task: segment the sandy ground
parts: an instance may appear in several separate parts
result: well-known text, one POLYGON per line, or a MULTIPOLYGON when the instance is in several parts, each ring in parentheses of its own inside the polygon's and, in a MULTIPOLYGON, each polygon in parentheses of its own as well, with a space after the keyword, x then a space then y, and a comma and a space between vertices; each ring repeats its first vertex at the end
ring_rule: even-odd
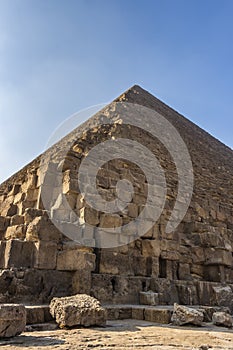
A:
POLYGON ((233 349, 233 331, 223 328, 207 325, 201 328, 185 327, 176 327, 168 325, 158 325, 143 321, 131 320, 126 320, 122 321, 109 321, 105 328, 78 329, 35 332, 27 332, 17 337, 7 340, 0 340, 0 349, 20 350, 27 349, 35 349, 48 350, 53 349, 64 350, 93 349, 110 350, 133 349, 137 350, 154 349, 168 350, 177 349, 199 350, 216 349, 233 349))

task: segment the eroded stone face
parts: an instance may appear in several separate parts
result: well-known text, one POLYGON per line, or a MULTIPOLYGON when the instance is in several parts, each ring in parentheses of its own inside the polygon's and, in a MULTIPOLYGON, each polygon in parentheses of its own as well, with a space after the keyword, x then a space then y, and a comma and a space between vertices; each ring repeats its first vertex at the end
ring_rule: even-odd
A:
POLYGON ((85 294, 80 294, 69 297, 59 298, 55 298, 51 300, 50 307, 50 312, 53 317, 56 321, 59 324, 60 328, 67 327, 83 326, 87 327, 92 326, 104 326, 106 323, 107 312, 100 304, 98 300, 85 294))
POLYGON ((215 312, 212 319, 213 323, 218 326, 222 326, 230 328, 233 326, 233 323, 232 316, 227 313, 223 312, 215 312))
POLYGON ((26 325, 26 310, 24 306, 23 305, 15 304, 1 304, 0 307, 0 337, 5 338, 13 337, 18 335, 22 333, 25 329, 26 325))
POLYGON ((181 305, 179 305, 175 303, 174 305, 174 309, 171 320, 173 324, 180 326, 187 324, 192 324, 197 326, 201 326, 204 319, 204 315, 202 311, 189 308, 185 306, 181 305))

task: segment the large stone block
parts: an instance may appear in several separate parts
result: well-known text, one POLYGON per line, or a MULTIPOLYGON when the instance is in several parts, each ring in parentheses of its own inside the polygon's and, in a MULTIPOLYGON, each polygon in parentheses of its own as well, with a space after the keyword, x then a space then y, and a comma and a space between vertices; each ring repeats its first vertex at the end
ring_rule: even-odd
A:
POLYGON ((215 312, 213 315, 212 320, 215 325, 220 326, 226 327, 228 328, 232 328, 233 324, 232 316, 227 313, 223 312, 215 312))
POLYGON ((158 293, 154 293, 153 291, 149 291, 145 292, 140 292, 140 304, 145 305, 152 305, 152 306, 160 304, 159 303, 159 297, 158 293))
POLYGON ((91 282, 92 280, 91 273, 90 269, 81 269, 76 271, 75 270, 72 281, 72 289, 73 293, 77 294, 88 294, 88 296, 91 292, 91 282))
POLYGON ((208 265, 215 265, 213 264, 219 265, 232 266, 233 260, 231 251, 223 250, 225 249, 206 248, 205 251, 205 264, 208 265))
POLYGON ((6 229, 9 224, 10 219, 6 217, 2 216, 0 216, 0 231, 2 231, 6 230, 6 229))
POLYGON ((9 268, 13 267, 20 268, 24 267, 27 268, 32 268, 34 265, 35 247, 33 242, 22 241, 18 240, 11 240, 6 242, 5 253, 5 268, 9 268))
POLYGON ((171 321, 171 310, 163 308, 145 308, 144 315, 146 321, 147 321, 164 324, 169 324, 171 321))
POLYGON ((233 292, 230 286, 224 285, 214 285, 212 289, 212 300, 215 305, 222 306, 228 306, 232 311, 233 309, 233 292))
POLYGON ((61 328, 66 327, 83 326, 87 327, 96 325, 100 326, 104 326, 106 324, 106 320, 107 314, 105 308, 101 307, 100 302, 96 299, 85 294, 80 294, 69 297, 57 298, 53 298, 50 304, 50 310, 51 314, 55 319, 61 328))
POLYGON ((92 272, 95 268, 95 254, 90 253, 86 252, 80 251, 80 247, 75 249, 66 249, 57 253, 57 270, 75 271, 78 270, 87 269, 92 272))
POLYGON ((143 239, 142 242, 142 255, 146 257, 158 257, 160 254, 160 242, 159 240, 155 240, 143 239))
POLYGON ((26 311, 24 306, 19 304, 1 304, 0 307, 0 337, 6 338, 11 337, 13 337, 20 334, 25 330, 26 324, 26 311))
POLYGON ((115 214, 103 214, 100 219, 100 227, 105 228, 113 228, 118 227, 122 225, 122 219, 119 215, 115 214))
POLYGON ((46 214, 44 213, 46 212, 40 209, 32 208, 27 208, 25 211, 24 215, 24 219, 26 224, 30 224, 36 217, 40 217, 44 215, 42 214, 46 214))
POLYGON ((26 233, 26 239, 29 241, 36 241, 40 240, 47 241, 53 241, 57 242, 61 239, 62 235, 60 231, 57 229, 46 215, 42 215, 44 216, 37 217, 29 224, 26 233))
POLYGON ((13 226, 8 226, 8 227, 5 234, 5 239, 23 239, 25 238, 26 228, 24 225, 15 225, 13 226))
POLYGON ((174 309, 173 314, 171 319, 172 323, 179 326, 187 324, 191 324, 199 326, 201 326, 204 319, 204 315, 203 312, 181 305, 179 305, 175 303, 174 305, 174 309))
POLYGON ((56 268, 57 257, 57 253, 58 247, 56 242, 38 241, 40 242, 35 242, 35 268, 51 270, 56 268))

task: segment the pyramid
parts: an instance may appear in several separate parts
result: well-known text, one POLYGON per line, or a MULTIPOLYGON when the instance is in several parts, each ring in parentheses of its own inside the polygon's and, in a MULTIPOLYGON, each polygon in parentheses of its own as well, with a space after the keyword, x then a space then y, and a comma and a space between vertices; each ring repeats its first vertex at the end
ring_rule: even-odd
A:
POLYGON ((233 228, 232 203, 233 163, 232 150, 140 87, 135 85, 95 115, 74 130, 21 170, 0 185, 0 271, 0 302, 48 303, 52 297, 84 293, 90 294, 105 303, 139 303, 140 293, 150 291, 156 293, 159 304, 171 304, 175 302, 186 305, 216 305, 233 307, 233 239, 232 232, 233 228), (120 149, 126 150, 121 156, 120 149), (85 159, 89 159, 89 163, 85 165, 85 159), (95 173, 96 163, 99 167, 95 173))

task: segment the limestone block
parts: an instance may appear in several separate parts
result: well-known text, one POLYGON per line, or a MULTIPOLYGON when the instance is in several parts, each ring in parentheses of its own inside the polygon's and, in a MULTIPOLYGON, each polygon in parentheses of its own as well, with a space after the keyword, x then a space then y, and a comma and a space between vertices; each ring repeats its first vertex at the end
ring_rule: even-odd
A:
POLYGON ((100 227, 105 228, 111 228, 118 227, 122 225, 122 219, 119 215, 115 214, 102 214, 100 218, 100 227))
POLYGON ((125 275, 129 275, 133 274, 133 270, 134 266, 132 266, 132 261, 129 255, 122 254, 117 252, 108 251, 106 250, 107 251, 102 251, 101 254, 99 264, 99 272, 102 273, 117 275, 121 273, 124 273, 125 275))
MULTIPOLYGON (((131 259, 133 262, 133 268, 132 266, 133 274, 136 276, 151 276, 151 261, 149 261, 148 263, 148 258, 141 255, 137 256, 135 256, 131 258, 129 256, 128 261, 125 262, 131 265, 131 259)), ((121 265, 119 266, 121 266, 120 270, 122 274, 124 274, 124 270, 125 268, 121 265)), ((128 274, 132 274, 130 267, 127 271, 128 274)), ((149 259, 151 260, 151 258, 149 259)))
POLYGON ((52 270, 56 268, 57 252, 58 247, 56 242, 40 241, 39 242, 35 242, 35 268, 42 269, 52 270))
POLYGON ((110 320, 116 320, 131 319, 132 317, 132 308, 131 306, 127 306, 121 305, 117 306, 111 305, 113 306, 108 306, 106 307, 107 311, 107 319, 110 320))
POLYGON ((16 205, 12 203, 6 202, 6 204, 5 204, 3 209, 1 211, 1 215, 4 216, 12 216, 17 214, 18 209, 17 205, 16 205))
POLYGON ((27 208, 33 208, 36 204, 37 201, 31 201, 25 200, 23 201, 18 203, 17 206, 17 210, 15 214, 18 213, 19 215, 23 215, 25 212, 27 208))
POLYGON ((191 324, 199 326, 201 326, 204 318, 204 316, 203 312, 197 310, 181 305, 179 305, 175 303, 174 305, 174 309, 173 314, 171 319, 172 323, 179 326, 187 324, 191 324))
POLYGON ((145 292, 140 292, 139 299, 140 297, 140 304, 145 305, 158 305, 159 303, 159 297, 158 293, 154 293, 153 291, 149 291, 145 292))
POLYGON ((90 269, 81 269, 76 271, 75 270, 72 281, 72 289, 73 293, 77 294, 86 294, 90 295, 91 291, 91 273, 90 269))
POLYGON ((24 306, 20 304, 1 304, 0 307, 0 337, 7 338, 16 336, 20 334, 25 330, 26 324, 26 311, 24 306))
POLYGON ((68 249, 58 252, 57 257, 57 270, 72 271, 74 271, 83 269, 87 269, 92 272, 95 268, 95 254, 90 253, 81 251, 78 247, 77 249, 68 250, 70 249, 68 249))
POLYGON ((228 306, 232 311, 233 305, 233 294, 232 290, 230 286, 225 286, 219 285, 217 286, 213 286, 212 290, 212 294, 213 302, 216 304, 214 305, 223 306, 228 306))
POLYGON ((13 226, 8 226, 7 231, 6 229, 5 237, 7 240, 10 239, 23 239, 25 238, 26 228, 24 225, 15 225, 13 226))
POLYGON ((18 240, 11 240, 6 242, 5 255, 5 268, 17 267, 18 268, 25 267, 32 268, 34 265, 34 263, 35 247, 33 242, 22 241, 18 240))
POLYGON ((98 224, 99 222, 99 212, 92 208, 86 207, 80 209, 80 219, 84 218, 83 219, 85 223, 86 222, 89 224, 94 226, 98 224))
POLYGON ((26 193, 25 200, 28 201, 37 201, 39 193, 39 188, 34 188, 36 189, 28 189, 26 193))
POLYGON ((232 328, 233 324, 232 316, 227 313, 223 312, 215 312, 213 315, 212 320, 215 325, 220 326, 226 327, 228 328, 232 328))
POLYGON ((57 242, 61 239, 62 235, 60 231, 56 228, 46 215, 44 215, 40 217, 36 217, 28 226, 26 233, 26 239, 30 241, 36 241, 40 240, 47 241, 53 241, 57 242))
POLYGON ((40 305, 36 306, 26 306, 26 321, 27 325, 29 324, 44 323, 45 321, 45 315, 43 306, 39 306, 40 305))
POLYGON ((205 264, 208 265, 212 265, 216 264, 228 266, 232 266, 233 262, 233 260, 231 252, 223 249, 207 248, 205 250, 205 264))
POLYGON ((11 217, 10 224, 11 226, 18 225, 23 225, 24 223, 24 216, 20 215, 13 215, 15 216, 11 217))
POLYGON ((205 258, 204 249, 202 247, 198 247, 197 246, 193 247, 190 247, 190 255, 192 258, 192 262, 195 264, 202 264, 205 262, 205 258))
POLYGON ((145 318, 146 322, 147 321, 164 324, 169 324, 171 321, 171 310, 167 309, 153 308, 145 308, 144 314, 145 318))
POLYGON ((53 298, 50 304, 50 310, 51 314, 55 319, 61 328, 66 327, 83 326, 87 327, 92 326, 104 326, 106 323, 107 314, 105 309, 103 308, 98 300, 85 294, 79 294, 69 297, 57 298, 53 298))
POLYGON ((170 240, 162 240, 161 243, 161 256, 163 259, 172 260, 180 260, 179 247, 179 242, 174 241, 170 240))
POLYGON ((19 184, 14 184, 12 189, 11 194, 15 196, 16 195, 20 192, 21 185, 19 184))
POLYGON ((134 203, 129 203, 127 207, 128 211, 128 216, 132 218, 134 218, 138 217, 139 214, 138 205, 137 205, 134 203))
POLYGON ((200 306, 199 308, 204 314, 204 322, 212 322, 212 318, 214 313, 217 312, 223 312, 229 314, 230 314, 230 309, 227 307, 209 306, 200 306))
POLYGON ((3 216, 0 216, 0 231, 4 231, 7 227, 9 224, 10 219, 3 216))
POLYGON ((153 257, 158 257, 160 254, 160 241, 158 240, 153 240, 143 239, 142 242, 142 255, 146 257, 148 256, 153 257))
POLYGON ((159 259, 156 257, 152 257, 150 262, 151 268, 151 277, 158 277, 159 275, 159 259))
POLYGON ((64 194, 69 193, 74 193, 78 194, 79 190, 79 186, 78 179, 65 179, 65 181, 63 183, 63 192, 64 194))
POLYGON ((28 224, 32 222, 35 218, 43 215, 44 211, 40 209, 31 208, 27 208, 25 211, 24 216, 25 223, 28 224))
POLYGON ((144 308, 142 307, 132 307, 132 319, 144 320, 144 308))
POLYGON ((25 200, 25 193, 21 192, 17 193, 14 197, 14 199, 13 204, 17 204, 25 200))
POLYGON ((188 264, 179 263, 179 267, 178 271, 179 279, 182 280, 188 280, 192 279, 190 272, 190 265, 188 264))

